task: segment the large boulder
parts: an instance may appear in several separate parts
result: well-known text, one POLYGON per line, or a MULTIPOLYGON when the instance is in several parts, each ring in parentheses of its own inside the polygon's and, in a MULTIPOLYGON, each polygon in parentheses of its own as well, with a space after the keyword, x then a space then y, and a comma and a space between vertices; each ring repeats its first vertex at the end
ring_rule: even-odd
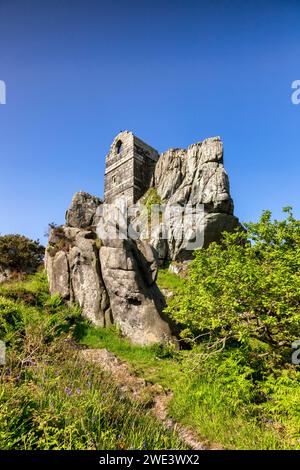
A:
POLYGON ((154 187, 163 207, 163 220, 158 220, 149 228, 145 211, 141 210, 139 215, 133 219, 134 226, 142 227, 140 231, 140 239, 147 239, 154 248, 160 261, 171 260, 187 260, 191 258, 194 249, 206 247, 210 242, 220 240, 223 231, 233 231, 240 226, 238 219, 233 215, 233 202, 230 195, 229 180, 223 164, 223 146, 219 137, 214 137, 192 145, 185 150, 181 149, 171 149, 162 153, 156 165, 154 179, 154 187))
POLYGON ((74 301, 80 305, 83 315, 92 321, 95 325, 104 326, 105 322, 106 311, 109 307, 109 300, 102 279, 99 258, 99 244, 95 232, 62 226, 52 228, 49 238, 49 243, 46 250, 45 263, 45 267, 48 275, 49 285, 51 295, 58 294, 65 300, 74 301))
POLYGON ((110 300, 111 310, 114 322, 118 325, 123 334, 136 344, 145 345, 159 343, 176 342, 172 333, 170 324, 162 312, 165 305, 164 298, 153 279, 153 260, 147 259, 147 255, 151 251, 150 247, 144 247, 144 253, 138 249, 136 242, 132 240, 119 240, 119 244, 115 243, 110 246, 102 246, 100 250, 100 258, 103 278, 110 300))
POLYGON ((117 324, 122 334, 136 344, 145 345, 156 343, 176 342, 172 332, 172 326, 162 312, 165 306, 165 301, 155 282, 157 274, 157 261, 153 247, 145 241, 128 239, 123 241, 110 233, 109 229, 115 225, 115 217, 117 213, 110 211, 106 215, 99 211, 104 231, 101 232, 101 239, 92 228, 87 229, 65 226, 53 227, 50 233, 48 246, 46 250, 45 262, 51 294, 59 294, 64 300, 78 303, 84 316, 97 326, 105 327, 113 324, 117 324))
POLYGON ((168 151, 162 154, 156 165, 155 174, 155 185, 158 194, 161 198, 163 202, 170 204, 190 204, 194 206, 197 204, 204 204, 206 212, 211 212, 233 214, 233 202, 230 196, 229 184, 229 180, 223 164, 223 146, 219 137, 214 137, 192 145, 186 150, 179 149, 168 151))
POLYGON ((83 191, 75 193, 73 197, 72 202, 70 207, 66 213, 66 225, 70 227, 83 228, 95 227, 97 224, 99 219, 97 217, 97 210, 102 203, 102 200, 83 191))
POLYGON ((98 326, 105 326, 105 312, 109 307, 109 301, 105 287, 102 280, 99 258, 99 246, 93 232, 82 231, 77 235, 75 245, 70 249, 69 256, 69 265, 73 299, 78 302, 85 316, 98 326))
POLYGON ((70 299, 70 283, 69 268, 68 259, 67 255, 65 251, 59 251, 51 253, 51 250, 46 250, 45 261, 45 265, 48 276, 50 293, 53 295, 57 294, 61 296, 62 299, 70 299))

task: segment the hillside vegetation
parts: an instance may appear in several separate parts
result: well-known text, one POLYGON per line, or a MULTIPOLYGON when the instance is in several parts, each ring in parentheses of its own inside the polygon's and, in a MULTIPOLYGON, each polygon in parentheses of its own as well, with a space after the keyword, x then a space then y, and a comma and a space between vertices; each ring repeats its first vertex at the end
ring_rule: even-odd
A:
POLYGON ((0 336, 8 346, 6 366, 1 366, 0 401, 0 437, 1 449, 147 449, 182 448, 181 442, 175 436, 164 429, 145 408, 120 391, 110 376, 106 374, 96 365, 89 364, 79 359, 75 336, 83 329, 78 307, 66 308, 57 296, 49 297, 45 273, 39 273, 25 281, 7 284, 0 287, 0 336))
POLYGON ((66 307, 57 296, 50 298, 45 274, 41 272, 22 281, 0 285, 0 336, 8 346, 6 365, 1 367, 0 408, 0 440, 2 449, 155 449, 184 447, 180 440, 151 415, 146 406, 120 391, 113 379, 96 365, 83 363, 78 354, 79 347, 105 348, 127 362, 133 374, 174 393, 168 409, 170 417, 194 429, 205 443, 217 444, 225 449, 300 449, 300 367, 292 363, 292 343, 299 339, 300 323, 300 223, 294 218, 290 209, 286 209, 287 215, 284 221, 272 221, 270 212, 265 212, 258 224, 248 224, 246 233, 225 234, 222 245, 212 244, 207 250, 197 250, 184 280, 166 269, 159 270, 158 285, 174 294, 168 298, 167 312, 181 328, 181 351, 171 346, 137 347, 121 337, 116 328, 106 329, 95 328, 81 317, 78 307, 66 307))

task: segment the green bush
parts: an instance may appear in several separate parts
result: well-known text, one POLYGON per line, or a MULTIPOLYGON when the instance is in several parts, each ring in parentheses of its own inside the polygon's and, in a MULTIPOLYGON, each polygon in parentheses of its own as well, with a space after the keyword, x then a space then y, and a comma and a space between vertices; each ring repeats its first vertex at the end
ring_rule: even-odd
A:
POLYGON ((17 272, 34 272, 41 265, 45 252, 45 248, 40 244, 39 240, 34 241, 24 236, 16 234, 0 236, 0 266, 17 272))
POLYGON ((290 208, 286 208, 287 216, 283 221, 271 221, 271 212, 264 212, 259 222, 247 224, 247 231, 231 234, 225 233, 221 244, 213 243, 206 249, 197 250, 190 267, 188 279, 180 293, 171 300, 167 310, 184 329, 182 335, 187 338, 206 340, 208 351, 221 351, 228 345, 236 343, 248 350, 253 350, 253 341, 259 342, 261 351, 257 354, 270 364, 286 360, 290 361, 290 350, 292 342, 299 338, 300 316, 300 222, 294 219, 290 208))

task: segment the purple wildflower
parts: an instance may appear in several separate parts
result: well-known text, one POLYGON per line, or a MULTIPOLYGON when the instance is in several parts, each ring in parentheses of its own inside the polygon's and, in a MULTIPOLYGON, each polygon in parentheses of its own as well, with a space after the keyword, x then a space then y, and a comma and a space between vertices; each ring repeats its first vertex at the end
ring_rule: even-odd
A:
POLYGON ((82 389, 78 388, 77 387, 76 392, 79 396, 81 394, 81 390, 82 389))
POLYGON ((21 377, 20 374, 16 376, 15 379, 15 384, 18 384, 20 380, 21 377))
POLYGON ((70 387, 66 387, 65 389, 65 393, 69 396, 73 395, 72 394, 72 389, 70 387))

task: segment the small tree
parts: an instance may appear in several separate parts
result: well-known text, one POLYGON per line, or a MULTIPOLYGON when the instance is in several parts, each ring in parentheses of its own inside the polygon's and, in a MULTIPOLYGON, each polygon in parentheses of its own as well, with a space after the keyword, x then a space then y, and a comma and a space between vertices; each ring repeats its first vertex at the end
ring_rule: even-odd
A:
POLYGON ((177 322, 184 327, 182 335, 187 338, 205 338, 209 351, 218 351, 233 343, 250 347, 255 341, 265 345, 275 358, 282 357, 285 348, 290 348, 293 341, 300 338, 300 222, 295 219, 290 208, 285 208, 287 215, 284 221, 271 220, 271 212, 265 211, 258 223, 250 223, 246 225, 247 231, 232 234, 224 233, 222 244, 213 243, 206 249, 197 250, 190 267, 188 279, 183 290, 171 300, 167 310, 177 322))
POLYGON ((45 248, 40 244, 39 240, 34 241, 24 236, 16 234, 0 236, 0 266, 7 269, 18 272, 34 272, 42 262, 44 256, 45 248))

